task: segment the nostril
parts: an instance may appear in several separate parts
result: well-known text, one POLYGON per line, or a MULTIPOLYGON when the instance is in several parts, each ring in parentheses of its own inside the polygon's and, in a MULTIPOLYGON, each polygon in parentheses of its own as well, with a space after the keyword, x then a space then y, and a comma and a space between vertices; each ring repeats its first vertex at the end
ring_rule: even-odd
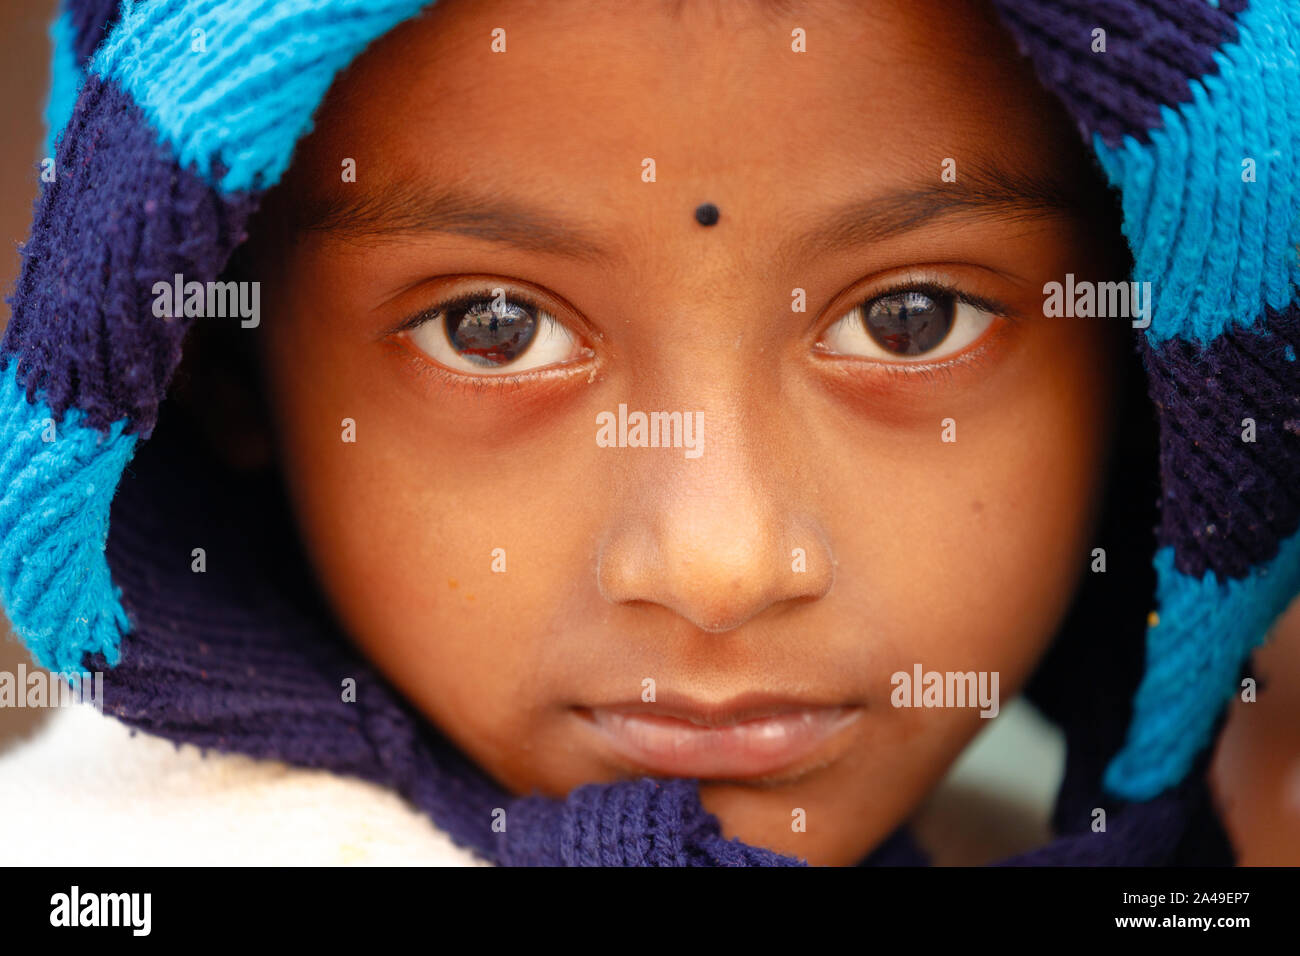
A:
POLYGON ((749 615, 745 616, 736 616, 716 623, 694 622, 698 629, 707 633, 724 633, 736 629, 751 619, 754 615, 749 615))

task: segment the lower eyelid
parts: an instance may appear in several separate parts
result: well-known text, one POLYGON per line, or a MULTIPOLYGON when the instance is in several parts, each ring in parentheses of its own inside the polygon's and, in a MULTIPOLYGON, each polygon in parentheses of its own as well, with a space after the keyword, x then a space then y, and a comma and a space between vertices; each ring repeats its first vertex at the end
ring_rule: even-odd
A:
POLYGON ((972 343, 953 355, 938 360, 892 361, 838 353, 828 350, 815 350, 814 354, 822 361, 841 363, 844 367, 856 367, 867 369, 862 374, 885 374, 900 381, 911 378, 932 381, 939 375, 950 381, 954 376, 988 367, 998 357, 997 353, 1006 338, 1024 319, 1006 314, 995 314, 990 326, 972 343))
POLYGON ((390 341, 420 376, 433 379, 439 386, 475 393, 495 389, 508 392, 523 388, 530 384, 542 384, 583 374, 592 375, 594 370, 588 369, 596 354, 588 347, 582 347, 576 357, 564 363, 556 363, 515 373, 487 374, 472 374, 451 369, 429 356, 402 333, 398 333, 390 341))

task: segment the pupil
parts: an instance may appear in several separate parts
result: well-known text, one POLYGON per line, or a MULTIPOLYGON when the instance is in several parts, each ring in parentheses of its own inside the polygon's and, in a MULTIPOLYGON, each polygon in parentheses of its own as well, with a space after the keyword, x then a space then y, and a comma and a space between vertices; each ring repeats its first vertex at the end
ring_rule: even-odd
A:
POLYGON ((919 355, 934 349, 948 336, 954 320, 955 301, 952 295, 931 296, 920 292, 910 291, 873 299, 865 313, 864 323, 873 340, 887 350, 898 355, 919 355))
POLYGON ((445 321, 448 339, 454 348, 472 363, 486 367, 498 367, 514 361, 527 349, 535 334, 537 323, 534 310, 524 304, 510 304, 499 310, 493 310, 490 299, 479 299, 466 306, 447 310, 445 321))

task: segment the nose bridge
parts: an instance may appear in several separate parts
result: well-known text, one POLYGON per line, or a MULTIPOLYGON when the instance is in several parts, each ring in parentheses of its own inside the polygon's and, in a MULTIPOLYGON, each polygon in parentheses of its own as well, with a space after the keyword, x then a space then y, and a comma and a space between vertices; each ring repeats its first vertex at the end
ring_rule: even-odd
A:
POLYGON ((789 471, 778 424, 753 412, 758 403, 753 389, 727 372, 723 362, 715 377, 697 387, 654 389, 662 401, 685 403, 641 411, 681 412, 703 426, 699 457, 690 458, 676 448, 622 447, 624 485, 600 551, 597 574, 601 594, 613 604, 647 602, 668 608, 706 632, 733 630, 775 604, 820 597, 829 590, 834 568, 826 537, 805 507, 804 497, 784 479, 789 471))

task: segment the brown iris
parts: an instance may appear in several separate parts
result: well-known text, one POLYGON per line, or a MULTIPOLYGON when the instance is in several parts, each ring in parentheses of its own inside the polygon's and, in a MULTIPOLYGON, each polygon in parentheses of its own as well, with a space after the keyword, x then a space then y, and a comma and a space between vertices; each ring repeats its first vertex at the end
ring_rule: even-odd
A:
POLYGON ((907 291, 875 298, 862 307, 864 325, 871 336, 881 347, 896 355, 921 355, 937 347, 948 336, 954 321, 956 305, 955 298, 949 294, 907 291))
POLYGON ((536 332, 537 318, 535 310, 523 303, 511 303, 503 307, 494 309, 490 299, 483 298, 462 306, 447 308, 444 319, 448 339, 457 352, 472 363, 487 367, 498 367, 516 361, 529 346, 536 332))

